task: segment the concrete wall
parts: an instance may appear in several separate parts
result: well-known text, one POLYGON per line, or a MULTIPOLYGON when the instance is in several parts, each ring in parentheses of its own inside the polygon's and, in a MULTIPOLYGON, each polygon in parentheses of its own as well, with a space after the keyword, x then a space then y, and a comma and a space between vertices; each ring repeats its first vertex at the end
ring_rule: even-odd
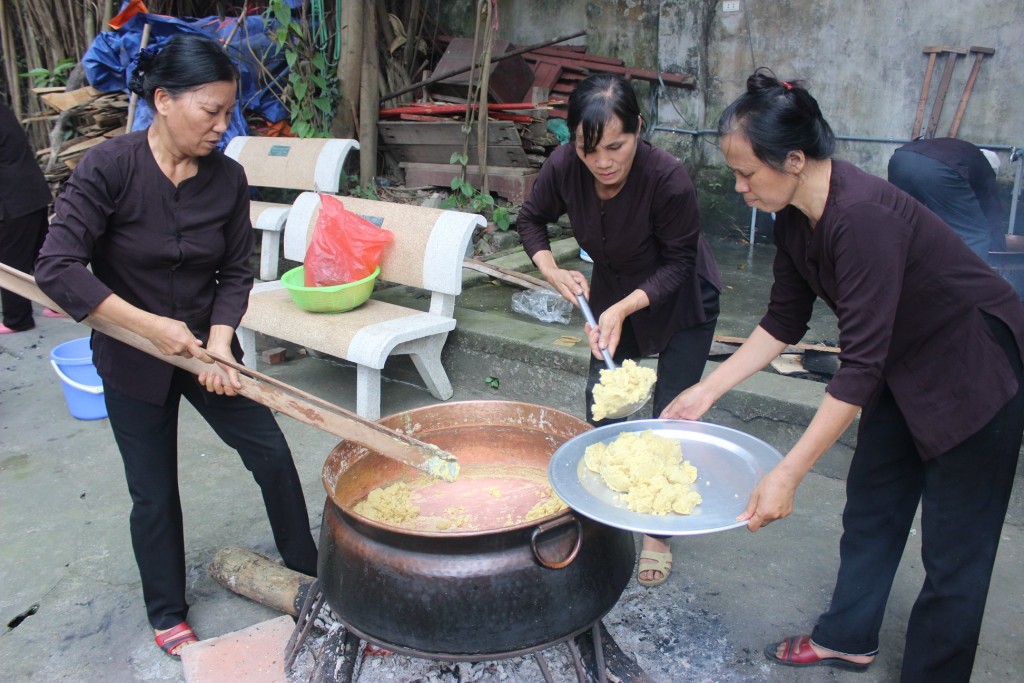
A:
MULTIPOLYGON (((656 122, 662 127, 688 130, 713 129, 723 108, 742 91, 747 76, 758 66, 769 66, 783 79, 804 80, 839 136, 882 138, 893 142, 842 141, 836 154, 882 176, 891 153, 911 132, 927 61, 921 49, 928 45, 983 46, 996 48, 995 56, 985 58, 957 137, 983 145, 1024 146, 1024 39, 1024 3, 1019 0, 969 0, 963 3, 934 0, 739 0, 739 11, 723 12, 723 0, 500 0, 499 36, 519 44, 528 44, 586 29, 586 44, 591 52, 622 57, 629 66, 695 74, 699 84, 694 92, 669 88, 659 99, 656 122)), ((657 141, 692 166, 721 163, 715 137, 659 132, 657 141)), ((974 59, 961 57, 957 62, 938 128, 938 135, 946 135, 974 59)), ((474 3, 463 0, 444 2, 443 20, 453 31, 472 36, 474 3)), ((1014 170, 1004 149, 999 181, 1009 188, 1014 170)), ((939 63, 932 81, 932 93, 937 87, 942 67, 939 63)))

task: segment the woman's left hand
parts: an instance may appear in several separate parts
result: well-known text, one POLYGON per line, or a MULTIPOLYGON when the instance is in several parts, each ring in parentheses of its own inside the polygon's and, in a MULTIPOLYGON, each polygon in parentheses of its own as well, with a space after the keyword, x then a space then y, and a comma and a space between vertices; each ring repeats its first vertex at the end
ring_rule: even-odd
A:
POLYGON ((753 532, 776 520, 784 518, 792 513, 795 495, 800 480, 781 467, 777 466, 764 476, 754 489, 743 512, 738 516, 737 521, 746 521, 748 529, 753 532))
POLYGON ((589 339, 589 343, 595 358, 602 359, 601 349, 605 348, 613 357, 621 338, 623 323, 626 315, 619 306, 613 306, 603 312, 598 320, 598 325, 596 329, 587 325, 586 329, 589 339))
MULTIPOLYGON (((236 396, 241 386, 237 370, 211 360, 211 368, 199 373, 198 379, 209 391, 219 395, 236 396)), ((234 335, 233 329, 227 326, 214 325, 211 329, 210 338, 207 345, 207 351, 220 357, 234 360, 231 345, 234 335)))

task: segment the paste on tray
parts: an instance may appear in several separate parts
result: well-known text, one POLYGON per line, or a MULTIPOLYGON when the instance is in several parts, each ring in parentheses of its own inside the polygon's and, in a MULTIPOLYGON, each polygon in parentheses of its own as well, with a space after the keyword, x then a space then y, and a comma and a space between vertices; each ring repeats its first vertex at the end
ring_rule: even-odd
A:
POLYGON ((600 371, 600 383, 594 386, 593 392, 594 402, 592 408, 593 420, 598 421, 618 412, 624 407, 638 404, 646 398, 657 377, 654 369, 641 366, 631 359, 627 359, 615 370, 604 369, 600 371))
POLYGON ((415 518, 419 515, 419 508, 411 503, 411 488, 404 482, 399 482, 388 486, 371 490, 366 499, 357 503, 354 507, 355 512, 369 519, 394 525, 398 525, 415 518))
POLYGON ((584 458, 587 467, 600 475, 608 487, 620 493, 631 511, 646 514, 662 515, 672 512, 679 514, 691 514, 702 498, 690 485, 696 481, 697 469, 683 459, 681 446, 677 440, 658 436, 650 430, 640 432, 623 432, 611 443, 595 443, 585 449, 584 458))

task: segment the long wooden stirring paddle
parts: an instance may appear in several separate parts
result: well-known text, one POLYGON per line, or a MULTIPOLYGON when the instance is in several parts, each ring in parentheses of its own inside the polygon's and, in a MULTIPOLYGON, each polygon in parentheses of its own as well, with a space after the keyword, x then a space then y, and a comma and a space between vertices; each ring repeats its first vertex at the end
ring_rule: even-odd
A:
MULTIPOLYGON (((241 386, 238 393, 272 409, 343 439, 351 441, 445 481, 454 481, 460 469, 454 455, 435 446, 383 426, 275 379, 252 370, 232 360, 207 352, 216 361, 239 372, 241 386)), ((210 370, 211 366, 198 359, 164 355, 147 339, 119 325, 87 316, 82 323, 98 331, 168 363, 197 375, 210 370)), ((59 307, 39 289, 32 276, 0 263, 0 286, 53 310, 60 311, 59 307)))

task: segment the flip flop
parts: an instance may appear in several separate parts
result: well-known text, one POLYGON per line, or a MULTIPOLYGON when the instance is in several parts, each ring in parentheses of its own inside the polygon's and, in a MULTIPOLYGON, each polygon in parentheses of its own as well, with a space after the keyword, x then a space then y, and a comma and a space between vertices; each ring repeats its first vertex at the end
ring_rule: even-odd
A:
POLYGON ((160 634, 154 635, 154 640, 164 653, 176 659, 180 659, 180 648, 177 653, 172 653, 176 648, 199 641, 197 637, 187 622, 183 621, 170 629, 160 634))
POLYGON ((53 318, 68 318, 67 314, 61 313, 47 308, 43 308, 42 314, 44 317, 53 318))
POLYGON ((666 581, 671 573, 672 565, 672 553, 649 550, 642 550, 639 559, 637 571, 637 580, 640 585, 648 587, 654 587, 660 585, 666 581), (661 578, 645 579, 640 577, 640 573, 646 571, 657 572, 661 574, 661 578))
POLYGON ((857 663, 838 657, 819 657, 811 646, 811 637, 807 635, 786 637, 783 641, 765 646, 764 655, 772 662, 786 666, 795 667, 826 666, 851 671, 865 671, 871 663, 857 663), (785 646, 781 657, 776 654, 780 646, 785 646))

